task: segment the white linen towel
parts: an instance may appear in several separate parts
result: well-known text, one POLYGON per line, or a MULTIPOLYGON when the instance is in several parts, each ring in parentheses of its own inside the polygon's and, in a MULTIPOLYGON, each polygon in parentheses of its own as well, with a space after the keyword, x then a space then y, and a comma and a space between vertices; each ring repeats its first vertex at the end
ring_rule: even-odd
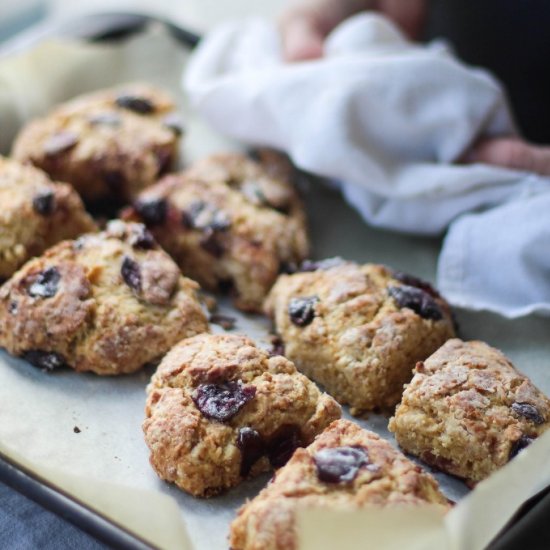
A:
POLYGON ((424 235, 439 234, 452 223, 439 260, 438 286, 454 304, 475 309, 489 309, 510 317, 536 312, 550 312, 549 239, 541 238, 550 232, 550 223, 542 216, 534 216, 550 198, 550 179, 531 174, 483 165, 462 165, 457 162, 479 136, 510 135, 516 131, 500 84, 486 72, 463 65, 440 42, 422 46, 408 42, 388 20, 377 14, 360 14, 343 23, 329 35, 323 59, 289 64, 282 59, 280 40, 275 23, 255 18, 226 24, 209 33, 192 58, 183 81, 194 107, 219 131, 245 142, 271 146, 286 151, 300 168, 337 181, 346 199, 372 225, 424 235), (459 218, 461 214, 479 210, 487 212, 459 218), (498 207, 513 201, 514 206, 498 207))

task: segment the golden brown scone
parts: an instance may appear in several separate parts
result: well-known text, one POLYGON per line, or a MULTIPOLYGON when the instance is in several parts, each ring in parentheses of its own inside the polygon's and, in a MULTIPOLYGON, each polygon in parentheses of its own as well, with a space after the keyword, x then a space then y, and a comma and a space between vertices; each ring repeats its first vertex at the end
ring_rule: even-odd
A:
POLYGON ((116 221, 110 223, 106 232, 85 235, 74 241, 65 241, 48 250, 44 255, 29 262, 0 288, 0 345, 14 355, 21 356, 36 366, 49 370, 68 365, 78 371, 91 371, 103 375, 130 373, 161 357, 179 340, 208 330, 208 324, 196 294, 198 284, 183 277, 175 263, 158 246, 143 225, 116 221))
POLYGON ((81 199, 70 185, 52 182, 46 174, 37 169, 0 156, 0 282, 9 277, 29 259, 42 253, 51 246, 65 239, 73 238, 83 233, 94 231, 96 227, 93 221, 84 209, 81 199))
POLYGON ((32 121, 22 129, 14 144, 13 155, 16 159, 29 162, 47 172, 52 178, 71 183, 85 200, 91 203, 106 199, 113 199, 120 203, 128 201, 172 167, 177 157, 179 137, 182 131, 176 119, 174 102, 162 91, 146 84, 131 84, 81 96, 59 106, 43 118, 32 121))
POLYGON ((151 452, 150 461, 158 475, 195 496, 209 497, 238 484, 244 479, 283 465, 297 447, 309 444, 331 421, 340 417, 341 411, 337 403, 296 370, 293 364, 282 356, 270 356, 245 336, 204 334, 182 341, 165 356, 150 384, 143 428, 146 442, 151 452))
POLYGON ((429 503, 441 506, 444 511, 450 507, 449 502, 440 491, 436 480, 374 433, 363 429, 346 419, 333 422, 308 448, 297 450, 286 466, 276 472, 274 480, 255 498, 241 508, 231 526, 230 543, 231 550, 293 550, 297 548, 296 515, 299 510, 317 508, 336 510, 360 509, 365 507, 412 506, 429 503))
POLYGON ((377 408, 389 408, 399 402, 404 384, 410 380, 415 363, 427 357, 455 333, 449 306, 430 285, 414 277, 393 271, 381 265, 359 265, 334 258, 326 261, 303 263, 302 272, 280 276, 265 304, 266 313, 274 319, 276 330, 284 342, 286 356, 295 363, 298 369, 320 384, 341 403, 350 405, 352 415, 377 408))
POLYGON ((425 361, 417 364, 413 379, 404 392, 402 401, 390 423, 390 428, 402 448, 441 470, 475 482, 483 479, 508 462, 550 426, 550 400, 525 376, 518 372, 501 352, 480 341, 465 342, 453 338, 425 361))
POLYGON ((126 217, 146 224, 163 247, 176 261, 181 268, 204 287, 212 291, 231 292, 237 307, 244 310, 259 311, 266 294, 285 265, 301 261, 307 254, 308 244, 303 207, 280 158, 277 163, 270 157, 265 157, 262 163, 250 160, 239 153, 215 155, 202 160, 181 174, 168 176, 141 194, 132 210, 125 212, 126 217))

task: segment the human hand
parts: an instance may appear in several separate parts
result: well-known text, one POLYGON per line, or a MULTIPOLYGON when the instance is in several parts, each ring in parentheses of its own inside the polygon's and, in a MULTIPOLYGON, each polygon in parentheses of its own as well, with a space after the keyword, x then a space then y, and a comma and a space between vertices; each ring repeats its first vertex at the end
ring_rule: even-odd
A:
POLYGON ((542 175, 550 176, 550 147, 535 145, 529 143, 520 138, 514 137, 498 137, 484 139, 476 144, 469 153, 465 155, 464 162, 470 163, 478 162, 508 168, 533 172, 542 175))
POLYGON ((296 61, 319 58, 323 56, 323 44, 326 37, 338 24, 347 18, 363 10, 377 10, 393 20, 409 38, 417 38, 422 27, 426 0, 300 0, 291 2, 281 17, 280 24, 284 56, 289 61, 296 61))
MULTIPOLYGON (((377 10, 391 19, 412 39, 418 37, 423 24, 427 0, 294 0, 289 4, 280 21, 284 55, 288 61, 296 61, 319 58, 323 55, 323 44, 326 37, 340 22, 354 14, 367 9, 377 10)), ((479 162, 497 166, 534 172, 543 175, 550 175, 550 147, 533 145, 519 138, 511 137, 488 138, 478 142, 461 161, 465 163, 479 162)))

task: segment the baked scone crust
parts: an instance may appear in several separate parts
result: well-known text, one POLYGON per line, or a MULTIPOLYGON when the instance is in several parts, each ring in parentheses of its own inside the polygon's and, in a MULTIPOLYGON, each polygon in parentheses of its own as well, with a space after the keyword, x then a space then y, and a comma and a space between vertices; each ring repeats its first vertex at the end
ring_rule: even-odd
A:
POLYGON ((96 227, 92 219, 86 212, 79 196, 69 185, 52 181, 45 173, 40 170, 0 156, 0 282, 8 278, 30 258, 39 255, 51 246, 65 239, 74 238, 83 233, 94 231, 96 227))
POLYGON ((360 509, 364 507, 415 506, 426 503, 438 504, 444 511, 450 507, 449 502, 440 491, 436 480, 374 433, 363 429, 348 420, 339 420, 334 422, 307 448, 298 449, 286 466, 277 471, 273 480, 258 496, 244 505, 231 525, 230 546, 233 550, 293 550, 297 548, 296 511, 311 508, 322 508, 336 510, 360 509), (322 481, 317 467, 318 453, 328 449, 348 449, 365 451, 366 463, 356 471, 354 479, 346 481, 322 481))
POLYGON ((466 342, 453 338, 425 361, 416 365, 414 377, 406 389, 389 427, 403 449, 443 471, 474 482, 483 479, 506 463, 550 426, 550 400, 525 376, 516 370, 510 361, 498 350, 480 341, 466 342))
POLYGON ((145 223, 165 250, 173 257, 181 268, 205 288, 212 291, 229 292, 238 308, 249 311, 260 311, 264 298, 280 272, 288 264, 299 262, 307 255, 308 249, 305 216, 300 198, 290 182, 289 170, 282 160, 265 157, 263 162, 257 162, 237 153, 210 155, 181 174, 169 175, 140 195, 133 208, 122 215, 126 218, 145 223))
POLYGON ((208 331, 208 323, 197 296, 198 284, 182 276, 177 266, 158 246, 143 225, 114 221, 105 232, 84 235, 75 241, 64 241, 50 249, 42 256, 30 261, 0 288, 0 345, 13 355, 22 356, 37 366, 49 369, 68 365, 78 371, 90 371, 103 375, 130 373, 159 358, 175 343, 185 337, 208 331))
POLYGON ((151 452, 150 461, 159 476, 195 496, 209 497, 236 485, 247 477, 256 475, 282 465, 298 445, 306 445, 331 422, 340 417, 341 411, 337 403, 296 370, 292 363, 282 356, 270 356, 246 337, 234 334, 214 335, 203 334, 183 341, 174 347, 164 358, 153 377, 150 385, 143 428, 146 442, 151 452), (204 406, 197 401, 209 390, 216 387, 232 390, 242 401, 224 417, 207 417, 204 406))
POLYGON ((137 83, 100 91, 80 96, 59 106, 44 117, 32 121, 22 129, 15 141, 12 153, 14 158, 31 163, 47 172, 53 178, 72 184, 86 202, 93 203, 109 199, 122 203, 127 202, 173 167, 178 155, 178 146, 181 129, 174 125, 174 103, 166 93, 150 85, 137 83))
POLYGON ((284 343, 286 356, 295 363, 299 370, 320 384, 342 404, 349 404, 353 415, 377 408, 389 408, 399 402, 404 384, 410 380, 415 363, 427 357, 455 333, 449 305, 425 282, 393 271, 383 266, 371 264, 361 265, 336 259, 319 263, 319 268, 311 262, 305 268, 309 271, 280 276, 266 300, 265 311, 274 321, 276 331, 284 343))

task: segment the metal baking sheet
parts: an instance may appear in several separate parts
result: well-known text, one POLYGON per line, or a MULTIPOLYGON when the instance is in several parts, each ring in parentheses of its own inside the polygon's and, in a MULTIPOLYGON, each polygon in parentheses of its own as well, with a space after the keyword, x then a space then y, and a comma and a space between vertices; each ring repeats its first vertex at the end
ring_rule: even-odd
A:
MULTIPOLYGON (((221 549, 227 547, 228 525, 245 499, 253 497, 266 483, 268 475, 248 482, 222 496, 208 500, 196 499, 159 480, 148 463, 148 452, 141 433, 146 386, 152 370, 114 379, 66 371, 48 374, 0 351, 0 442, 33 463, 60 470, 82 478, 164 493, 176 499, 193 545, 197 549, 221 549)), ((440 240, 412 237, 369 228, 342 199, 337 190, 322 185, 313 179, 307 178, 304 193, 315 257, 319 258, 337 255, 360 262, 383 263, 433 281, 440 240)), ((187 162, 211 152, 237 147, 211 131, 191 112, 179 87, 180 77, 188 55, 165 31, 154 29, 118 45, 99 47, 107 60, 105 72, 89 75, 82 81, 67 77, 65 88, 55 88, 50 94, 57 100, 67 99, 77 93, 120 82, 142 79, 169 89, 180 101, 180 105, 187 118, 187 136, 184 141, 183 158, 187 162)), ((457 311, 463 339, 481 339, 501 349, 546 393, 550 393, 550 372, 548 368, 550 320, 532 317, 511 321, 492 314, 457 311)), ((263 317, 239 314, 227 302, 221 302, 221 312, 238 318, 234 332, 241 332, 259 340, 268 340, 269 324, 263 317)), ((459 500, 468 491, 463 483, 449 476, 435 473, 446 495, 453 500, 459 500)), ((387 431, 387 417, 373 414, 357 421, 364 427, 372 429, 393 442, 393 438, 387 431)), ((56 51, 73 55, 70 44, 56 51)), ((214 325, 214 331, 223 331, 214 325)))

